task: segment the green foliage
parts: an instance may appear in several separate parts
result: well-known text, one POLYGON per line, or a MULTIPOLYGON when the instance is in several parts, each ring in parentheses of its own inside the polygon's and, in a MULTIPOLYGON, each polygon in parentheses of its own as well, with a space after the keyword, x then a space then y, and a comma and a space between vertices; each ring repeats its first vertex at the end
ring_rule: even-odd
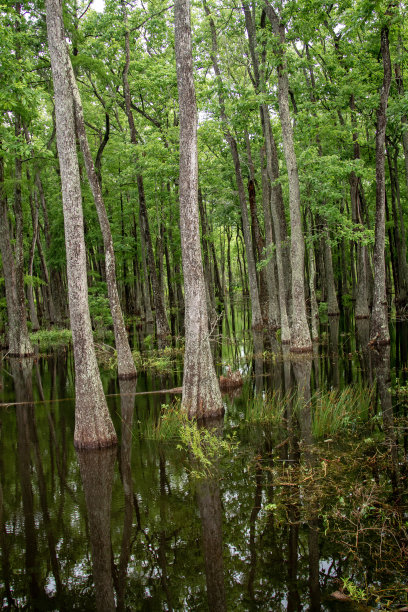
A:
POLYGON ((62 346, 69 345, 72 341, 72 333, 70 329, 60 329, 54 328, 49 330, 41 330, 36 332, 30 333, 30 339, 33 345, 36 344, 39 346, 40 351, 46 351, 52 348, 62 346))
POLYGON ((88 300, 92 322, 95 330, 102 334, 106 328, 112 326, 112 317, 110 311, 109 301, 106 292, 106 283, 100 282, 89 288, 88 296, 88 300))
POLYGON ((193 477, 198 479, 212 477, 217 471, 217 465, 219 461, 223 457, 235 454, 238 448, 238 443, 235 432, 224 440, 215 428, 211 429, 198 425, 196 421, 188 419, 186 412, 182 409, 180 400, 176 400, 172 405, 162 405, 160 420, 153 428, 147 430, 145 436, 162 441, 178 441, 177 448, 193 456, 191 473, 193 477))
POLYGON ((353 601, 356 601, 361 603, 365 602, 369 599, 369 595, 367 593, 365 589, 359 588, 350 578, 344 577, 342 579, 343 585, 343 589, 353 601))

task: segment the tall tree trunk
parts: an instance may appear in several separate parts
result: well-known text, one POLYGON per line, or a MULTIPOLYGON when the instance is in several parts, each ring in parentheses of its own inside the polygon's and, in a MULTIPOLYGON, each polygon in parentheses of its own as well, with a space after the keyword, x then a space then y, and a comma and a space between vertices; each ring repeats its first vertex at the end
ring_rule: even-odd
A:
POLYGON ((269 179, 272 184, 270 205, 272 216, 275 239, 278 280, 279 290, 278 294, 279 298, 281 333, 281 340, 283 344, 290 344, 290 330, 288 314, 288 275, 290 278, 290 261, 286 255, 286 250, 283 245, 287 237, 286 232, 286 223, 283 223, 284 218, 283 199, 282 191, 280 183, 274 183, 279 176, 278 161, 276 151, 276 146, 273 137, 268 108, 263 104, 261 108, 263 122, 262 120, 266 150, 267 168, 269 179))
POLYGON ((388 26, 383 26, 381 30, 381 50, 384 74, 380 97, 380 102, 377 112, 376 151, 376 212, 374 258, 374 282, 373 303, 371 315, 370 338, 378 344, 389 344, 390 340, 388 324, 386 293, 385 248, 385 157, 384 153, 386 125, 387 120, 386 112, 391 81, 391 65, 389 49, 388 26))
POLYGON ((77 132, 89 182, 92 192, 97 212, 103 240, 107 289, 113 324, 118 363, 118 378, 132 378, 136 376, 136 371, 126 331, 117 288, 115 254, 111 230, 102 194, 101 187, 95 168, 86 134, 83 110, 80 95, 71 62, 68 56, 68 67, 73 95, 75 120, 77 132))
POLYGON ((270 330, 275 331, 280 327, 280 312, 279 307, 277 286, 275 274, 275 255, 272 251, 274 245, 273 238, 273 227, 270 203, 271 199, 271 188, 267 168, 264 167, 264 149, 261 149, 262 194, 265 233, 266 255, 267 262, 266 269, 266 278, 268 294, 268 326, 270 330))
POLYGON ((32 216, 33 228, 33 234, 30 248, 29 257, 28 272, 30 279, 27 290, 31 322, 33 331, 38 331, 39 327, 39 324, 36 307, 34 299, 34 288, 33 273, 35 250, 38 237, 38 226, 39 222, 38 217, 38 203, 36 195, 34 197, 34 203, 31 194, 30 197, 30 204, 32 216))
POLYGON ((0 247, 5 285, 8 320, 8 346, 10 355, 18 357, 31 355, 33 353, 28 334, 25 301, 25 297, 18 290, 18 284, 23 284, 23 279, 17 280, 17 275, 23 271, 16 264, 11 240, 7 201, 4 189, 4 162, 2 154, 0 149, 0 247))
POLYGON ((225 137, 229 145, 234 165, 239 201, 240 205, 243 231, 246 255, 248 266, 248 274, 252 314, 252 329, 261 329, 263 326, 257 281, 256 267, 251 236, 245 190, 242 175, 237 143, 230 131, 228 127, 228 121, 225 109, 225 104, 224 97, 222 92, 223 86, 221 74, 218 62, 218 50, 217 37, 215 25, 211 16, 211 12, 205 0, 203 0, 204 9, 209 19, 212 45, 211 58, 217 81, 221 121, 222 121, 225 137))
MULTIPOLYGON (((152 284, 153 298, 155 309, 157 336, 160 342, 170 335, 170 331, 166 316, 164 302, 164 297, 161 291, 156 269, 146 204, 144 188, 143 177, 138 169, 137 171, 137 181, 139 200, 140 230, 144 235, 147 259, 152 284)), ((125 109, 128 120, 131 140, 132 144, 136 145, 138 140, 131 105, 131 99, 128 79, 128 75, 130 63, 130 50, 129 29, 127 23, 127 13, 124 0, 121 1, 125 25, 125 49, 126 61, 123 73, 123 86, 125 101, 125 109)))
POLYGON ((69 307, 74 350, 76 403, 74 443, 77 448, 98 448, 116 444, 117 439, 108 409, 100 377, 94 349, 91 323, 88 302, 88 291, 86 271, 86 256, 79 170, 76 149, 75 128, 72 92, 70 86, 69 56, 66 45, 62 14, 62 5, 60 0, 46 0, 47 30, 54 87, 57 134, 57 143, 60 165, 67 265, 69 307))
MULTIPOLYGON (((62 318, 57 312, 53 295, 51 279, 41 242, 40 236, 38 236, 37 243, 38 253, 39 253, 44 279, 46 283, 47 305, 50 323, 54 323, 62 318)), ((50 238, 49 235, 49 228, 48 215, 42 182, 38 172, 36 172, 35 178, 35 182, 40 200, 40 204, 43 211, 44 219, 44 233, 47 247, 49 247, 50 238)))
MULTIPOLYGON (((407 189, 408 191, 408 128, 408 118, 406 113, 403 113, 401 118, 402 128, 402 142, 404 154, 404 160, 405 178, 407 189)), ((404 89, 403 78, 401 68, 399 64, 395 64, 395 77, 399 96, 402 97, 404 96, 404 89)))
MULTIPOLYGON (((270 122, 269 111, 266 104, 261 104, 259 108, 262 128, 265 143, 267 175, 271 184, 271 196, 268 206, 271 212, 266 212, 265 221, 265 239, 268 247, 267 230, 269 237, 268 218, 272 216, 275 236, 276 257, 278 261, 279 305, 281 323, 281 342, 290 343, 290 331, 287 310, 290 300, 290 262, 287 253, 287 248, 282 245, 287 238, 287 230, 281 185, 277 180, 279 176, 278 156, 270 122)), ((261 54, 262 62, 260 63, 259 59, 254 18, 247 2, 242 3, 245 16, 245 21, 252 64, 252 72, 250 76, 257 94, 266 92, 265 73, 265 53, 261 54)), ((263 11, 261 21, 261 27, 265 26, 265 14, 263 11)), ((272 281, 268 280, 270 286, 272 281)), ((268 276, 272 273, 268 271, 268 276)))
POLYGON ((316 296, 316 268, 315 255, 312 230, 313 222, 311 210, 310 212, 309 210, 310 222, 308 223, 306 218, 308 237, 308 252, 309 274, 310 311, 311 323, 311 337, 313 342, 318 341, 319 336, 319 332, 318 328, 319 324, 319 317, 318 306, 316 296))
POLYGON ((305 249, 301 218, 300 191, 297 162, 293 138, 293 132, 289 108, 289 87, 286 58, 284 50, 285 40, 285 32, 283 23, 269 2, 265 0, 265 12, 271 23, 274 34, 280 47, 278 54, 279 63, 277 68, 278 72, 278 99, 280 120, 282 129, 283 146, 289 181, 289 202, 291 229, 291 260, 292 282, 292 309, 291 332, 291 352, 308 352, 312 350, 312 346, 306 314, 305 289, 304 260, 305 249))
POLYGON ((396 310, 404 312, 407 304, 408 296, 408 272, 406 254, 406 240, 404 223, 401 208, 398 174, 398 147, 393 148, 390 142, 387 146, 387 157, 391 188, 394 239, 397 254, 398 282, 398 292, 396 287, 395 290, 396 310))
POLYGON ((193 73, 190 14, 190 0, 175 0, 175 44, 180 116, 180 222, 185 294, 185 313, 186 343, 184 365, 182 404, 189 416, 199 418, 219 415, 223 413, 223 404, 210 348, 204 277, 202 262, 199 229, 198 194, 197 113, 193 73))

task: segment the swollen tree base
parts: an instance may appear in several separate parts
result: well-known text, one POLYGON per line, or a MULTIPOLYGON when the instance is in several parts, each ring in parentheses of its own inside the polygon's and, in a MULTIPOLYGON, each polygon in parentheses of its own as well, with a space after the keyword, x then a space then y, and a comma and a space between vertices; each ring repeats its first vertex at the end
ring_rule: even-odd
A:
POLYGON ((135 372, 129 373, 118 374, 118 380, 132 380, 136 379, 138 375, 136 369, 135 372))

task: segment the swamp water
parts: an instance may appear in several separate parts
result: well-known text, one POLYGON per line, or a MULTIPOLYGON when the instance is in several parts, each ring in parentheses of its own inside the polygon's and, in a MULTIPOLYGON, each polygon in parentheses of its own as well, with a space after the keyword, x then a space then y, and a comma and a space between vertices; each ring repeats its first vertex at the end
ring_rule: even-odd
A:
POLYGON ((117 449, 76 453, 73 447, 74 413, 72 351, 63 347, 28 361, 2 359, 0 373, 0 485, 1 601, 4 609, 53 610, 269 610, 349 610, 400 609, 408 604, 406 575, 408 522, 406 488, 406 328, 394 328, 390 376, 397 389, 391 399, 387 386, 390 373, 390 354, 359 350, 358 339, 365 345, 367 330, 362 326, 354 333, 340 331, 336 320, 323 333, 324 342, 311 360, 300 359, 295 365, 278 355, 268 339, 242 332, 237 339, 214 343, 218 373, 228 364, 243 371, 245 385, 237 394, 224 396, 226 414, 207 438, 201 437, 209 463, 203 463, 195 447, 165 434, 158 426, 161 414, 174 415, 174 395, 143 393, 181 385, 182 364, 179 352, 167 367, 150 359, 150 370, 140 372, 136 382, 118 382, 109 370, 102 375, 119 441, 117 449), (227 441, 227 450, 219 443, 222 438, 227 441))

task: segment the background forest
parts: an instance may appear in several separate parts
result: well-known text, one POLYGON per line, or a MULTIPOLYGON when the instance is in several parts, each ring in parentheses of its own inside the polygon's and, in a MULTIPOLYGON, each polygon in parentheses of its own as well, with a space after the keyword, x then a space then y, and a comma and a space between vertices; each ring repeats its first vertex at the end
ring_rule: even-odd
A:
MULTIPOLYGON (((374 247, 379 155, 385 154, 385 282, 389 309, 402 316, 407 306, 406 211, 408 176, 408 98, 404 90, 407 36, 404 5, 363 0, 332 3, 299 0, 273 6, 268 2, 212 2, 192 3, 195 80, 199 118, 199 203, 203 260, 211 318, 249 295, 253 327, 279 330, 283 341, 289 341, 291 320, 299 319, 293 284, 302 274, 312 340, 318 338, 318 312, 336 316, 341 311, 368 318, 373 302, 376 269, 374 247), (297 173, 300 213, 294 226, 292 181, 297 173), (377 142, 382 109, 386 110, 385 149, 377 142), (293 250, 305 241, 305 262, 293 259, 293 250), (379 95, 387 89, 387 52, 390 71, 389 98, 379 95)), ((150 321, 161 312, 159 336, 169 323, 173 336, 182 330, 183 299, 178 197, 178 108, 172 5, 156 0, 144 2, 107 1, 102 12, 94 10, 92 2, 64 2, 64 20, 71 58, 82 101, 86 129, 112 232, 121 305, 126 316, 150 321)), ((0 286, 0 332, 5 346, 8 322, 6 295, 8 281, 27 294, 31 330, 65 322, 68 316, 65 250, 51 73, 46 36, 45 10, 42 2, 4 2, 1 7, 0 87, 0 131, 1 249, 4 271, 0 286)), ((110 325, 102 236, 84 165, 80 155, 90 306, 94 329, 110 325)))

